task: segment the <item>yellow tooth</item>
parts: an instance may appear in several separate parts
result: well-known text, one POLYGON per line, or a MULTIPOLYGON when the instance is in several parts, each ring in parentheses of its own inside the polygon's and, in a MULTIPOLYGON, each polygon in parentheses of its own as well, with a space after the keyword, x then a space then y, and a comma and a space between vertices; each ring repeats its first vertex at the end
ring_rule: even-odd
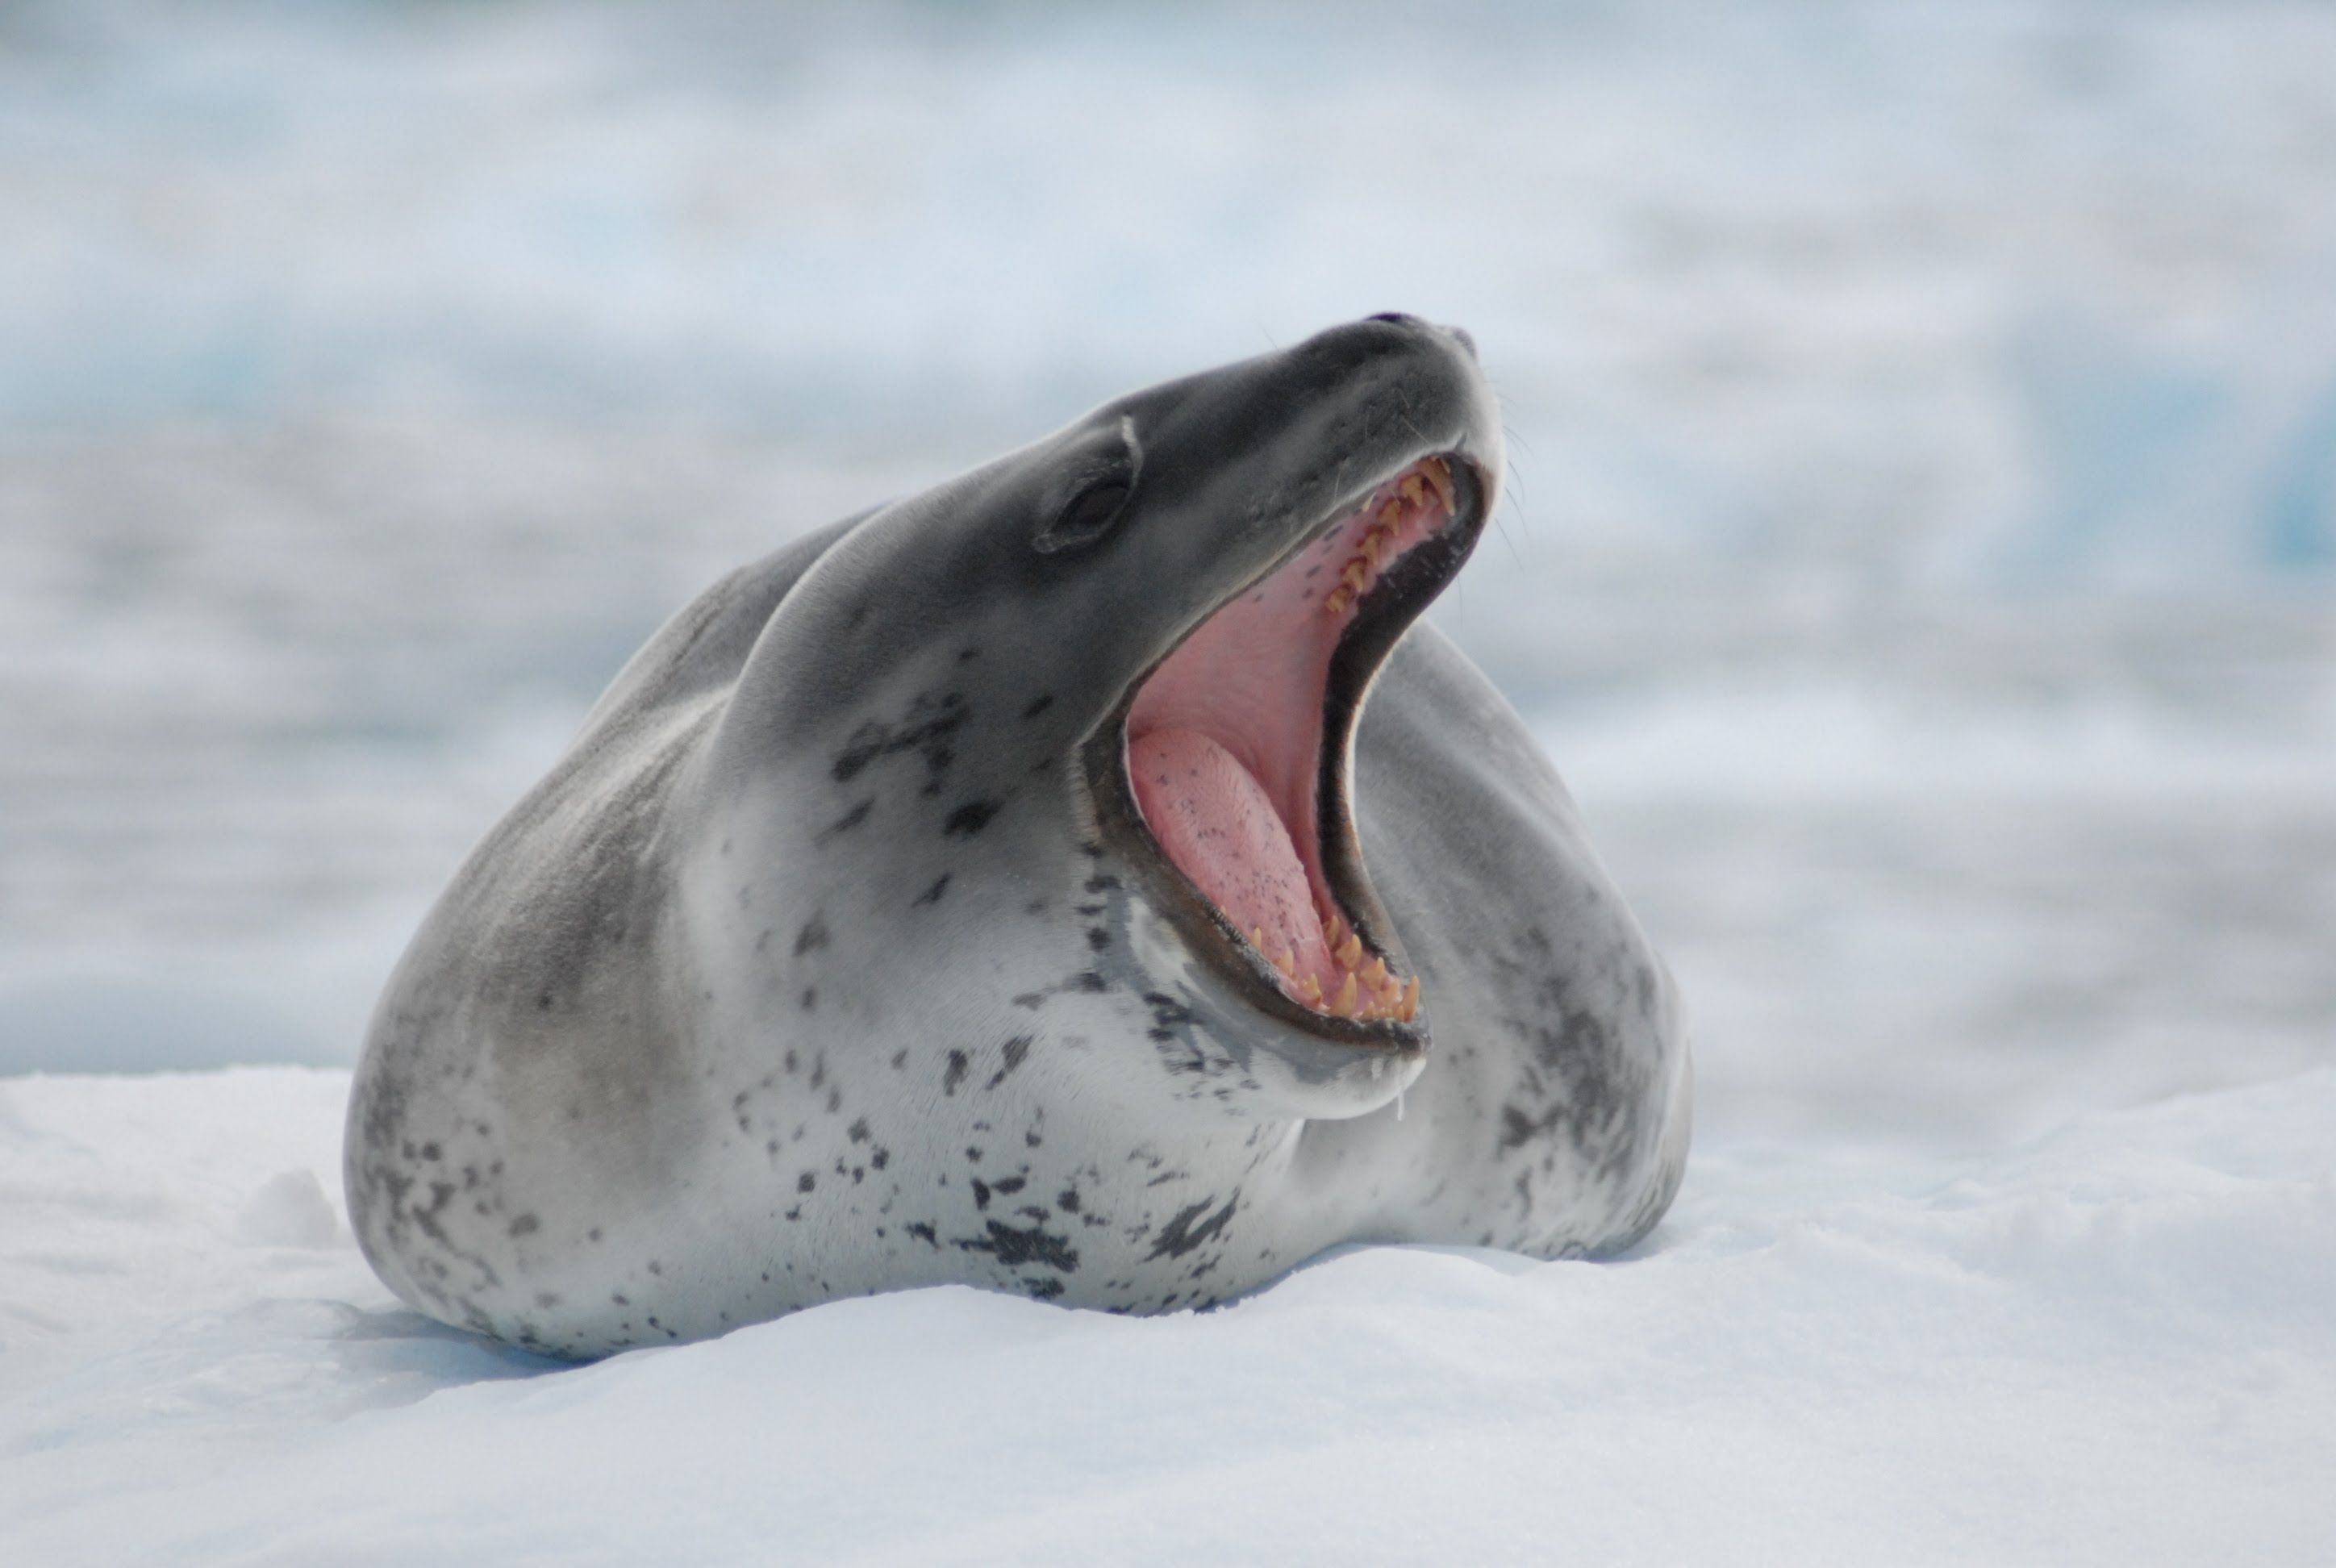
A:
POLYGON ((1391 528, 1397 525, 1401 516, 1402 509, 1400 502, 1396 500, 1390 500, 1384 504, 1377 514, 1377 522, 1391 528))
POLYGON ((1332 590, 1326 599, 1326 610, 1332 614, 1343 614, 1351 602, 1353 596, 1352 591, 1342 586, 1332 590))
POLYGON ((1300 999, 1319 1009, 1323 1005, 1323 994, 1318 979, 1310 974, 1303 978, 1301 984, 1300 999))
POLYGON ((1354 1017, 1357 1009, 1358 989, 1354 974, 1348 971, 1331 1006, 1331 1010, 1342 1017, 1354 1017))
POLYGON ((1383 957, 1375 955, 1370 964, 1361 971, 1361 979, 1364 985, 1374 991, 1381 991, 1387 989, 1391 979, 1383 957))
POLYGON ((1349 934, 1345 942, 1338 950, 1335 956, 1341 969, 1352 971, 1360 961, 1363 947, 1358 935, 1349 934))
POLYGON ((1435 491, 1447 514, 1455 509, 1455 492, 1447 464, 1441 458, 1430 460, 1425 468, 1427 482, 1435 491))
POLYGON ((1414 472, 1405 477, 1399 487, 1399 495, 1406 502, 1415 502, 1420 498, 1426 487, 1425 482, 1418 472, 1414 472))
POLYGON ((1397 1012, 1402 1020, 1407 1022, 1413 1021, 1416 1015, 1421 989, 1419 979, 1415 977, 1406 985, 1397 1012))
POLYGON ((1251 929, 1248 934, 1250 944, 1262 956, 1264 952, 1263 944, 1264 938, 1261 927, 1251 929))
POLYGON ((1361 559, 1349 560, 1341 575, 1346 585, 1357 595, 1360 593, 1368 575, 1368 563, 1361 559))
POLYGON ((1346 936, 1346 927, 1342 916, 1334 911, 1325 920, 1324 937, 1326 948, 1335 950, 1346 936))
POLYGON ((1286 976, 1294 977, 1295 973, 1294 961, 1294 952, 1286 947, 1273 959, 1276 968, 1286 976))

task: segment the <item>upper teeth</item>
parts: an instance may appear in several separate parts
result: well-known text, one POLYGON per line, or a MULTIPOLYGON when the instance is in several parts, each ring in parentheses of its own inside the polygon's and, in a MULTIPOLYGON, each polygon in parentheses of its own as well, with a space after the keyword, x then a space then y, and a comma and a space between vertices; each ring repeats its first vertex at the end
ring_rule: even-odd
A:
POLYGON ((1436 502, 1446 517, 1453 510, 1455 493, 1447 463, 1441 458, 1427 458, 1403 475, 1394 487, 1396 492, 1380 505, 1370 526, 1363 531, 1339 573, 1339 582, 1324 599, 1327 613, 1340 616, 1364 593, 1370 583, 1401 551, 1397 541, 1410 521, 1425 519, 1427 492, 1433 491, 1436 502))

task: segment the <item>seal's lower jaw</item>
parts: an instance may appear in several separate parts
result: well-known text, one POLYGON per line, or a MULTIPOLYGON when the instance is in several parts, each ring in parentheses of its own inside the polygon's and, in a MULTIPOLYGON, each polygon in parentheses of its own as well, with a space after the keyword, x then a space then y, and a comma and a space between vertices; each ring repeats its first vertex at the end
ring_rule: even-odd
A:
POLYGON ((1402 632, 1458 570, 1483 527, 1486 486, 1467 460, 1453 455, 1424 458, 1388 479, 1217 608, 1139 683, 1086 746, 1085 763, 1102 830, 1142 878, 1199 960, 1222 979, 1237 999, 1320 1042, 1416 1059, 1427 1048, 1422 989, 1366 875, 1348 793, 1354 726, 1369 684, 1402 632))

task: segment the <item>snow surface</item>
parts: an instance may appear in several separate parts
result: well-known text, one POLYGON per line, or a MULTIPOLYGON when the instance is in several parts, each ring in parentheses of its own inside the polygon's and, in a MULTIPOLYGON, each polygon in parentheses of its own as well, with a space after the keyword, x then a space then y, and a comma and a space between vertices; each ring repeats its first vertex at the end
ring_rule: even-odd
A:
POLYGON ((2336 1107, 2336 9, 2308 4, 1788 0, 1144 6, 25 0, 0 21, 0 1562, 1122 1559, 2306 1563, 2336 1557, 2330 1154, 2336 1107), (1679 1208, 1631 1260, 1590 1266, 1415 1248, 1345 1253, 1217 1313, 1136 1323, 949 1290, 842 1304, 710 1343, 554 1370, 399 1311, 351 1250, 336 1193, 344 1076, 388 964, 471 842, 555 757, 594 694, 659 618, 719 572, 826 521, 1031 438, 1108 394, 1388 307, 1465 325, 1478 336, 1513 441, 1504 509, 1436 618, 1507 690, 1576 791, 1615 878, 1677 970, 1698 1020, 1698 1139, 1679 1208))
POLYGON ((0 1553, 12 1563, 418 1562, 1484 1562, 2306 1563, 2336 1541, 2336 1071, 2075 1121, 2034 1144, 1970 1161, 1822 1160, 1775 1149, 1698 1160, 1675 1213, 1636 1256, 1612 1263, 1541 1263, 1466 1248, 1348 1249, 1217 1311, 1131 1320, 950 1288, 838 1303, 707 1342, 565 1368, 438 1328, 394 1304, 331 1213, 343 1073, 279 1067, 141 1078, 39 1077, 0 1084, 0 1184, 13 1218, 0 1267, 10 1353, 0 1363, 0 1553))

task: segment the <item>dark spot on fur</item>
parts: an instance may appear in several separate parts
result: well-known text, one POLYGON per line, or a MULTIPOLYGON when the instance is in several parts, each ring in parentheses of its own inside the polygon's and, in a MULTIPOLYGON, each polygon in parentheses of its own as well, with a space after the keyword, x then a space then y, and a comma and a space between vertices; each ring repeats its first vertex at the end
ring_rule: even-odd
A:
POLYGON ((853 1144, 868 1141, 871 1135, 866 1116, 855 1120, 847 1130, 848 1140, 853 1144))
POLYGON ((1056 1195, 1056 1206, 1067 1213, 1078 1214, 1081 1211, 1081 1201, 1076 1188, 1067 1188, 1056 1195))
POLYGON ((1055 700, 1052 693, 1042 695, 1033 699, 1022 711, 1022 718, 1026 720, 1035 717, 1047 709, 1055 700))
POLYGON ((1202 1219, 1209 1207, 1209 1200, 1203 1200, 1178 1212, 1161 1231, 1146 1261, 1184 1256, 1222 1232, 1235 1213, 1240 1194, 1238 1189, 1221 1209, 1202 1219))
POLYGON ((987 1237, 959 1240, 955 1243, 961 1251, 991 1252, 1004 1267, 1017 1267, 1033 1261, 1061 1273, 1076 1272, 1079 1256, 1065 1237, 1049 1234, 1037 1225, 1026 1230, 1016 1230, 992 1219, 986 1223, 987 1237))
POLYGON ((831 934, 821 914, 814 914, 799 931, 793 945, 793 953, 799 957, 828 945, 831 940, 831 934))
POLYGON ((986 1210, 991 1199, 992 1190, 989 1185, 978 1178, 975 1178, 971 1183, 972 1191, 978 1210, 986 1210))
POLYGON ((1161 992, 1146 992, 1143 998, 1152 1011, 1154 1027, 1166 1028, 1192 1023, 1196 1020, 1191 1010, 1173 998, 1161 992))
POLYGON ((949 814, 944 823, 944 834, 954 837, 969 837, 978 834, 1002 806, 1001 801, 978 801, 964 803, 949 814))
POLYGON ((935 1230, 932 1225, 923 1222, 912 1222, 904 1227, 905 1233, 922 1240, 938 1250, 939 1244, 935 1230))
POLYGON ((800 1193, 808 1193, 815 1190, 815 1177, 813 1173, 806 1171, 799 1175, 797 1186, 800 1193))
POLYGON ((832 775, 839 783, 850 780, 880 757, 914 752, 920 754, 927 768, 929 794, 954 758, 946 738, 965 723, 968 714, 961 694, 949 693, 937 705, 925 696, 916 696, 898 726, 871 720, 858 726, 832 764, 832 775))
POLYGON ((841 817, 820 831, 815 836, 815 842, 823 843, 861 825, 871 814, 874 802, 871 797, 859 802, 841 817))
POLYGON ((802 1009, 807 1012, 815 1010, 817 997, 816 988, 806 988, 801 995, 800 1005, 802 1009))
POLYGON ((914 906, 929 906, 938 903, 950 881, 950 873, 945 872, 914 900, 914 906))
POLYGON ((1091 949, 1099 952, 1106 950, 1111 946, 1113 939, 1110 930, 1101 927, 1093 927, 1086 931, 1086 939, 1091 949))
POLYGON ((945 1096, 952 1096, 967 1076, 968 1063, 965 1051, 952 1048, 947 1055, 947 1065, 943 1083, 945 1096))
POLYGON ((531 1213, 517 1216, 509 1226, 509 1235, 515 1238, 533 1233, 540 1228, 540 1217, 531 1213))
POLYGON ((1009 1038, 1002 1047, 1003 1066, 984 1084, 985 1090, 994 1090, 1022 1064, 1027 1057, 1034 1038, 1027 1034, 1009 1038))

